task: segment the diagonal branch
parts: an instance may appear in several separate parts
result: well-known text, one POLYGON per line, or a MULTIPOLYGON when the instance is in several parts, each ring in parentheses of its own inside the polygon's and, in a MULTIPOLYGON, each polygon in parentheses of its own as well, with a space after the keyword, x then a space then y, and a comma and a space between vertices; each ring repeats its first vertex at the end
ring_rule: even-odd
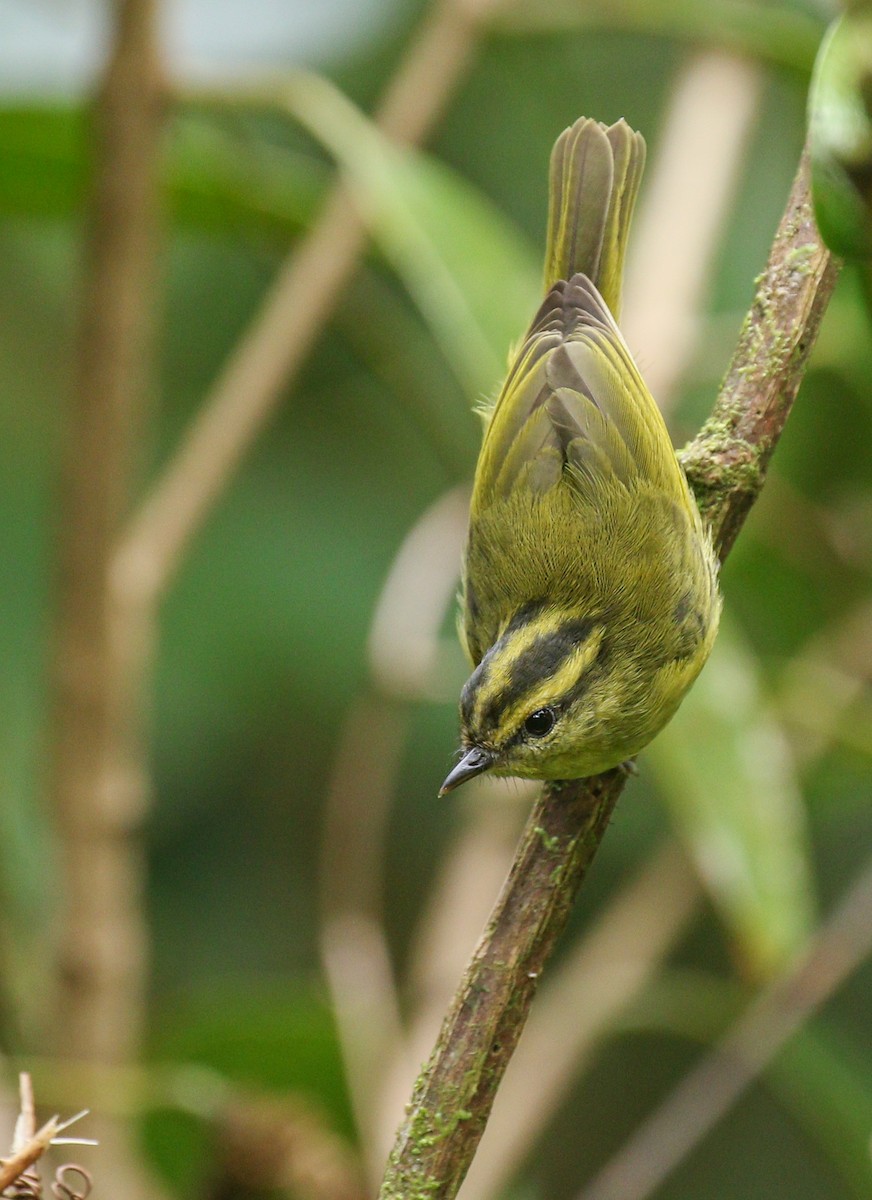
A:
POLYGON ((682 456, 682 462, 704 517, 710 522, 720 558, 724 561, 763 485, 768 466, 790 412, 840 267, 821 242, 810 208, 808 153, 804 153, 785 213, 777 231, 768 262, 740 334, 739 341, 712 412, 696 439, 682 456))
MULTIPOLYGON (((539 978, 564 928, 578 890, 603 837, 626 777, 615 770, 594 778, 545 788, 528 821, 511 871, 488 924, 449 1009, 431 1059, 420 1074, 388 1162, 380 1200, 450 1200, 456 1195, 484 1130, 497 1088, 526 1021, 539 978)), ((767 264, 711 417, 684 457, 688 475, 711 527, 721 560, 726 556, 764 482, 766 469, 790 411, 839 269, 821 242, 811 215, 807 155, 803 155, 767 264)))

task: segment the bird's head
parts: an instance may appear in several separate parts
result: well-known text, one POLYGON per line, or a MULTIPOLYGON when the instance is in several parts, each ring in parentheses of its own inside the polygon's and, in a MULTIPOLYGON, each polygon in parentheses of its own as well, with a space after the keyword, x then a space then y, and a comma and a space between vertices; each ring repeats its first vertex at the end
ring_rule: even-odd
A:
POLYGON ((574 778, 600 769, 595 761, 589 771, 584 750, 608 680, 609 656, 604 622, 541 606, 525 612, 508 623, 498 640, 488 649, 463 688, 460 704, 462 756, 442 785, 441 795, 483 772, 539 779, 574 778))

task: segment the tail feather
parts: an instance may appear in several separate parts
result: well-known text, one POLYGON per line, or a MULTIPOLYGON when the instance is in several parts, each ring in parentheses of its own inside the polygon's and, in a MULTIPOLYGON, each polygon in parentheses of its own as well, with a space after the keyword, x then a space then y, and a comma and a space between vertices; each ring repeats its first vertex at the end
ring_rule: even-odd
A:
POLYGON ((575 273, 583 273, 595 284, 615 317, 619 315, 623 266, 630 225, 645 162, 645 140, 622 120, 609 127, 588 118, 580 118, 557 139, 551 158, 549 212, 545 273, 546 293, 557 281, 570 279, 575 273))

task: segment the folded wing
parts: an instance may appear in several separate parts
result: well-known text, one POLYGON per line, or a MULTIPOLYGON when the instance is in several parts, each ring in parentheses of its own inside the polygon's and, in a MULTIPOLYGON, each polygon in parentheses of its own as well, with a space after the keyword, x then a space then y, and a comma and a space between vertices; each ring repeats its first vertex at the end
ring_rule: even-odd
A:
POLYGON ((645 481, 687 505, 687 489, 661 414, 647 389, 613 319, 595 286, 582 274, 556 284, 547 295, 517 355, 493 412, 481 455, 476 489, 480 502, 504 498, 519 486, 541 494, 556 486, 571 486, 582 500, 595 504, 604 484, 617 483, 631 490, 636 481, 645 481))

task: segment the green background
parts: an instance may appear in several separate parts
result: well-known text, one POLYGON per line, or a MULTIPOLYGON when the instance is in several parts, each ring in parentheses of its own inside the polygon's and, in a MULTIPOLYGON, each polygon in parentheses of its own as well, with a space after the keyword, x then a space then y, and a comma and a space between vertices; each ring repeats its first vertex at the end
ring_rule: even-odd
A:
MULTIPOLYGON (((148 1061, 157 1065, 144 1123, 148 1152, 180 1195, 201 1195, 212 1164, 207 1124, 160 1082, 187 1063, 204 1063, 226 1080, 301 1096, 350 1142, 356 1138, 318 950, 318 879, 325 793, 349 706, 368 684, 367 637, 378 596, 405 535, 442 492, 471 478, 480 431, 470 403, 492 383, 473 380, 462 346, 452 349, 409 283, 417 249, 395 250, 402 231, 390 197, 400 195, 443 253, 466 259, 459 276, 476 312, 491 305, 490 345, 517 326, 517 296, 536 271, 544 236, 548 153, 557 133, 581 112, 643 130, 653 164, 676 73, 705 45, 737 47, 763 64, 764 93, 708 291, 700 345, 671 420, 678 443, 692 435, 708 411, 785 201, 804 137, 808 73, 826 13, 799 5, 722 5, 715 38, 692 5, 577 6, 562 29, 489 32, 426 149, 451 175, 418 160, 381 179, 381 237, 363 261, 288 394, 194 541, 162 609, 151 716, 152 809, 146 823, 151 954, 148 1061), (503 214, 505 245, 479 243, 464 187, 503 214)), ((691 849, 718 823, 743 859, 739 894, 713 883, 690 932, 558 1109, 511 1196, 567 1200, 673 1085, 757 983, 777 971, 864 864, 872 843, 869 620, 872 565, 872 353, 865 267, 846 267, 765 491, 724 571, 725 627, 710 684, 629 786, 572 924, 591 929, 605 900, 671 827, 691 849), (763 725, 776 731, 778 750, 763 772, 749 748, 763 725), (716 702, 728 672, 740 675, 736 705, 716 702)), ((57 895, 54 838, 45 800, 58 460, 74 355, 89 136, 80 98, 39 92, 5 97, 0 114, 0 610, 0 854, 2 858, 3 1049, 24 1057, 44 1052, 26 998, 40 978, 57 895)), ((138 494, 159 474, 287 254, 312 218, 334 169, 326 148, 289 118, 198 111, 171 118, 165 137, 157 352, 138 494)), ((830 1000, 808 1030, 656 1195, 666 1198, 777 1196, 837 1200, 869 1194, 871 975, 868 963, 830 1000)), ((435 801, 456 742, 454 704, 396 701, 409 725, 391 789, 384 875, 376 882, 400 982, 416 942, 416 925, 442 857, 467 815, 463 801, 435 801)), ((317 66, 367 113, 401 57, 422 6, 405 2, 374 18, 369 37, 324 54, 317 66)), ((460 652, 446 651, 450 686, 464 675, 460 652)), ((40 1086, 53 1105, 51 1063, 40 1086)), ((283 66, 300 65, 290 45, 283 66)))

